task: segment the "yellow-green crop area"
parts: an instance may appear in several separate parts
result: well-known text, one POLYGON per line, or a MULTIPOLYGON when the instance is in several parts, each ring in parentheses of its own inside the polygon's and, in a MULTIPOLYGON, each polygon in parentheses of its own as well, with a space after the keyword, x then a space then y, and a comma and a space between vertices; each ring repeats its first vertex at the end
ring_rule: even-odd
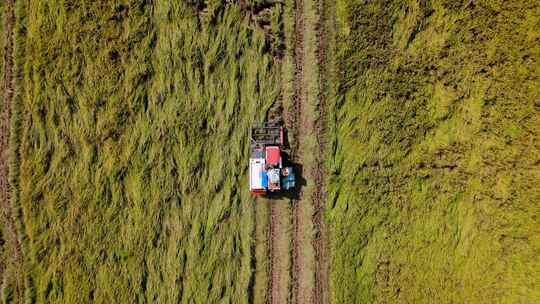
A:
MULTIPOLYGON (((246 188, 246 167, 249 150, 249 125, 263 119, 265 112, 279 96, 279 66, 274 59, 273 38, 249 19, 237 4, 226 4, 222 1, 191 1, 42 1, 16 0, 16 39, 17 93, 14 110, 17 141, 10 144, 17 146, 14 204, 17 208, 25 260, 24 278, 26 301, 45 303, 248 303, 252 271, 251 261, 252 233, 254 223, 252 201, 246 188)), ((4 301, 16 299, 8 279, 4 291, 4 301)), ((272 8, 272 24, 279 27, 280 5, 272 8)))
POLYGON ((540 119, 540 7, 536 1, 516 0, 463 1, 387 1, 337 0, 336 5, 337 18, 336 77, 337 98, 331 107, 330 128, 331 150, 328 211, 332 232, 332 299, 334 303, 540 303, 540 189, 539 151, 540 119))

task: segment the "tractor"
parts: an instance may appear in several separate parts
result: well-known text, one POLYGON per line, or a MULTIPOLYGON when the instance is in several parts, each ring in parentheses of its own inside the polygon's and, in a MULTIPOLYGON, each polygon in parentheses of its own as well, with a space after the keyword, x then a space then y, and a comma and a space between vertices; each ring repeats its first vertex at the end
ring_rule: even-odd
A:
POLYGON ((286 154, 284 151, 284 128, 278 124, 265 122, 261 125, 251 127, 251 154, 249 162, 249 188, 251 193, 256 196, 263 196, 272 193, 278 193, 284 191, 289 191, 295 187, 295 182, 294 167, 285 165, 283 159, 286 154))

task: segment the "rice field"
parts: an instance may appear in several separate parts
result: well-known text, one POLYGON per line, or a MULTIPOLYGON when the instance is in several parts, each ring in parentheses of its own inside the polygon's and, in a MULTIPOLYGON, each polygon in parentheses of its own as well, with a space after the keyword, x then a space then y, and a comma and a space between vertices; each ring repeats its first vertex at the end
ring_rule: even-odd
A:
MULTIPOLYGON (((10 126, 9 179, 13 218, 22 246, 22 263, 15 262, 4 222, 0 231, 1 303, 264 303, 275 296, 274 302, 372 303, 540 303, 540 219, 540 161, 540 7, 534 1, 518 0, 455 1, 407 0, 268 1, 264 0, 153 0, 45 1, 15 0, 14 59, 15 74, 10 126), (268 111, 284 111, 295 158, 305 170, 302 196, 299 200, 253 200, 246 188, 250 125, 264 120, 268 111), (329 232, 328 248, 322 242, 320 227, 313 223, 321 200, 325 204, 324 219, 329 232), (329 250, 329 287, 320 279, 325 251, 329 250), (320 172, 327 174, 322 182, 315 177, 320 172), (280 217, 271 228, 272 214, 280 217), (273 246, 271 232, 278 233, 273 246)), ((4 48, 0 47, 0 79, 4 79, 4 48)), ((6 45, 5 23, 0 22, 0 45, 6 45)), ((0 13, 5 11, 6 1, 0 1, 0 13)))
MULTIPOLYGON (((16 183, 18 192, 14 203, 20 211, 18 215, 25 253, 25 301, 45 303, 134 303, 138 302, 225 303, 247 303, 251 278, 251 235, 254 224, 252 199, 244 189, 248 151, 248 129, 251 124, 262 119, 279 94, 279 65, 271 38, 279 39, 278 33, 266 32, 235 4, 210 1, 205 8, 199 8, 196 3, 164 1, 45 1, 21 1, 16 2, 16 57, 18 70, 17 119, 21 127, 16 129, 18 155, 16 183)), ((267 10, 278 15, 272 23, 279 21, 279 5, 267 10)), ((8 285, 4 290, 4 298, 13 298, 8 285)))
POLYGON ((540 202, 539 182, 540 88, 540 7, 535 2, 518 0, 506 1, 382 1, 338 0, 336 4, 336 75, 332 78, 337 92, 331 110, 331 146, 328 185, 328 217, 332 231, 332 259, 331 290, 333 303, 534 303, 540 301, 539 226, 540 202))

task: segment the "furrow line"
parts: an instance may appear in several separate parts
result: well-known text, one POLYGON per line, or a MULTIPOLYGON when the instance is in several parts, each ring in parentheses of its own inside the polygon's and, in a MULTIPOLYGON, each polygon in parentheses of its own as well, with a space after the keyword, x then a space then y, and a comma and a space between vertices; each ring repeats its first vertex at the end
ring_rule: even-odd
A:
POLYGON ((3 280, 10 279, 7 276, 10 265, 15 277, 15 288, 20 303, 23 303, 24 296, 23 269, 23 259, 21 245, 15 222, 9 187, 9 165, 10 155, 9 138, 11 123, 11 107, 14 95, 13 86, 14 81, 13 70, 13 54, 14 48, 13 31, 15 19, 14 14, 13 0, 6 0, 3 14, 4 30, 3 34, 5 38, 3 65, 4 76, 2 80, 3 102, 1 117, 0 128, 0 200, 2 211, 2 218, 3 224, 11 259, 11 265, 6 264, 2 272, 3 280))

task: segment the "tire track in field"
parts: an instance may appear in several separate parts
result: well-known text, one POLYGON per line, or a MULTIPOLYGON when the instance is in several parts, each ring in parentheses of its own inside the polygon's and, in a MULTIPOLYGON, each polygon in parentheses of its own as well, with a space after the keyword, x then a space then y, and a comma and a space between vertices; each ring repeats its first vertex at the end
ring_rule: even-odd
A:
POLYGON ((293 108, 292 125, 294 136, 294 141, 293 157, 296 162, 304 165, 303 173, 308 182, 305 191, 300 193, 298 200, 293 201, 293 265, 291 302, 296 304, 313 303, 328 303, 328 240, 324 215, 324 204, 325 200, 324 185, 325 172, 324 163, 325 107, 326 107, 324 74, 326 70, 325 63, 325 5, 324 0, 296 0, 295 15, 295 95, 293 108))
MULTIPOLYGON (((291 118, 290 127, 292 130, 294 142, 294 146, 292 147, 291 156, 294 161, 301 164, 301 158, 298 151, 301 138, 301 119, 302 107, 305 101, 303 69, 304 35, 303 0, 295 0, 295 24, 294 28, 295 33, 294 48, 294 64, 295 68, 294 79, 294 96, 292 110, 293 113, 288 116, 291 118)), ((299 241, 301 236, 299 229, 300 225, 299 208, 299 204, 303 197, 303 193, 301 189, 298 195, 298 199, 292 200, 293 232, 292 271, 292 289, 290 303, 299 303, 301 263, 300 250, 301 245, 299 241)))
POLYGON ((276 274, 274 270, 273 271, 274 265, 274 255, 273 251, 274 245, 274 228, 276 224, 275 221, 275 209, 270 205, 270 219, 268 229, 268 234, 267 238, 268 242, 267 250, 269 262, 268 267, 268 285, 266 298, 268 303, 273 303, 274 296, 275 281, 274 277, 276 274))
POLYGON ((328 262, 327 235, 324 214, 324 179, 325 175, 324 164, 325 107, 326 103, 324 92, 325 52, 326 44, 324 32, 324 0, 293 0, 294 6, 294 38, 292 42, 292 67, 294 71, 293 98, 288 106, 283 107, 283 116, 291 138, 291 148, 290 155, 293 162, 299 165, 299 176, 303 176, 307 182, 292 201, 291 209, 284 213, 277 213, 284 206, 278 201, 269 200, 271 211, 268 232, 268 253, 270 261, 269 274, 269 292, 267 296, 268 303, 291 303, 296 304, 319 303, 328 303, 328 262), (285 273, 283 261, 286 255, 277 256, 276 244, 280 244, 279 238, 282 238, 281 244, 293 243, 289 257, 290 267, 285 273), (278 231, 277 227, 284 228, 283 220, 288 220, 292 235, 284 236, 285 231, 278 231), (287 279, 291 280, 290 284, 280 282, 287 279))
POLYGON ((14 78, 13 73, 13 30, 15 18, 14 15, 13 0, 5 0, 3 16, 3 34, 5 38, 3 65, 4 76, 2 80, 2 84, 3 100, 0 127, 0 200, 2 211, 2 220, 6 239, 11 260, 9 264, 5 261, 6 265, 3 265, 1 276, 3 281, 9 278, 7 276, 9 270, 13 270, 15 277, 15 293, 18 297, 19 303, 23 303, 24 295, 23 270, 23 260, 20 240, 17 231, 14 218, 13 209, 10 202, 9 181, 9 161, 10 157, 9 138, 11 122, 11 106, 14 94, 13 87, 14 78))
POLYGON ((313 174, 315 178, 315 190, 313 194, 314 214, 313 219, 315 227, 315 236, 313 241, 313 245, 315 250, 315 278, 314 303, 324 304, 329 303, 329 242, 328 233, 324 216, 326 199, 325 190, 324 179, 326 175, 324 164, 326 141, 326 111, 325 76, 328 72, 326 64, 326 15, 325 0, 317 0, 318 19, 316 28, 318 38, 317 53, 319 69, 318 80, 319 84, 318 109, 320 115, 315 124, 316 137, 318 148, 315 158, 315 165, 313 174))
POLYGON ((286 201, 280 200, 278 201, 269 201, 266 203, 270 204, 270 217, 268 233, 268 250, 270 263, 269 268, 269 292, 267 296, 268 303, 277 304, 286 303, 289 295, 290 259, 290 214, 286 201))
POLYGON ((292 202, 293 224, 292 289, 290 302, 296 304, 314 303, 314 284, 313 284, 315 265, 312 240, 313 224, 311 216, 312 211, 311 190, 311 184, 313 180, 313 175, 310 168, 312 164, 308 162, 306 157, 309 152, 309 139, 312 135, 313 123, 310 114, 312 109, 308 91, 310 87, 309 80, 310 67, 309 56, 309 45, 305 47, 310 34, 310 20, 306 19, 305 12, 310 9, 313 0, 295 0, 295 22, 294 59, 295 71, 294 88, 295 94, 292 109, 292 126, 294 137, 293 158, 295 162, 303 166, 301 174, 307 181, 305 189, 301 189, 297 199, 292 202))

